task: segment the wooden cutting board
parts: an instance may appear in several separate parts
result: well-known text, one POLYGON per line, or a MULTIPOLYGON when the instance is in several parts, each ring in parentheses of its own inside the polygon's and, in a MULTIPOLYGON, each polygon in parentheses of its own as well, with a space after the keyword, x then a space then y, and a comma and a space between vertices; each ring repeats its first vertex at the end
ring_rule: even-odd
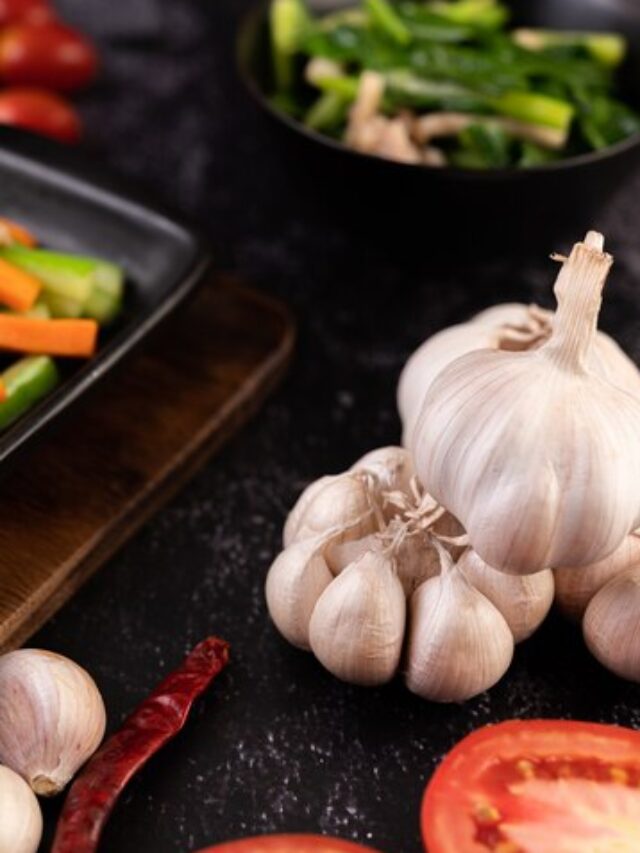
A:
POLYGON ((282 376, 289 361, 295 338, 295 326, 289 313, 278 301, 226 281, 203 289, 163 333, 126 363, 111 380, 44 441, 0 485, 0 650, 20 646, 125 542, 155 510, 168 500, 223 442, 250 418, 282 376))

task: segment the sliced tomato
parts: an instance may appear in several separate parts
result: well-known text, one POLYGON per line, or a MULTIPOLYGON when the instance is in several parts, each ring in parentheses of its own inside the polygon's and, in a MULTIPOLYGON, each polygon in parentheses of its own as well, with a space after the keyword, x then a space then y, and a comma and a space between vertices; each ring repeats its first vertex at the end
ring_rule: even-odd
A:
POLYGON ((565 721, 511 721, 481 729, 462 740, 444 759, 429 783, 422 803, 422 826, 423 840, 428 853, 625 853, 640 853, 640 732, 615 726, 565 721))
POLYGON ((348 841, 315 835, 270 835, 234 841, 207 848, 199 853, 376 853, 376 851, 348 841))

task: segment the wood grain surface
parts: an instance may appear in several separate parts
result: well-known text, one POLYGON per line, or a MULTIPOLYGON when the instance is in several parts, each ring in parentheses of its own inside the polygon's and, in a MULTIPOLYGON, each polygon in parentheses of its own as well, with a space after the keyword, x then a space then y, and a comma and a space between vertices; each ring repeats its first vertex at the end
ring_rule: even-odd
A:
POLYGON ((254 413, 286 370, 295 339, 294 322, 286 309, 278 302, 226 280, 218 286, 204 286, 192 303, 150 344, 134 356, 68 420, 20 463, 0 485, 0 650, 23 644, 136 529, 196 471, 215 450, 254 413))

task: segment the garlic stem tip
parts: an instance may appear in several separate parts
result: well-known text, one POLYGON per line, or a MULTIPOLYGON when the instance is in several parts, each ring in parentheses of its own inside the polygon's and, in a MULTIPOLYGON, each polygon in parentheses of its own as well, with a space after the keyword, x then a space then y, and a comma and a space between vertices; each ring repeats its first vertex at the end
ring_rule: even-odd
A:
POLYGON ((600 233, 594 230, 590 230, 587 234, 584 241, 585 246, 599 252, 604 252, 604 236, 600 233))

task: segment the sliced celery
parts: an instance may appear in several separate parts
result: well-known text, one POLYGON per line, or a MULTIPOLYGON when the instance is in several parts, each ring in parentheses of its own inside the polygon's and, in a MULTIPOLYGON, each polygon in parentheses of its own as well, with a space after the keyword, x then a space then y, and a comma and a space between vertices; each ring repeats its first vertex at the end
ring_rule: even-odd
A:
POLYGON ((35 356, 22 359, 2 373, 2 379, 8 398, 0 404, 0 429, 6 428, 32 407, 36 403, 45 396, 58 384, 59 376, 54 360, 47 356, 35 356))

